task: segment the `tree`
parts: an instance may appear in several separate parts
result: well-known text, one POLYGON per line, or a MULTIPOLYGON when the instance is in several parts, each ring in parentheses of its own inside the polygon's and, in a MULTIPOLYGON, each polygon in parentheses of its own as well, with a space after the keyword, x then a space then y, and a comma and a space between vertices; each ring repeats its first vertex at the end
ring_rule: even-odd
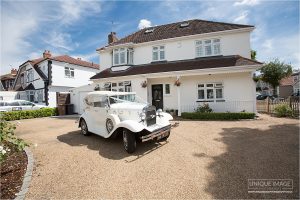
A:
POLYGON ((279 87, 280 81, 280 80, 291 75, 292 73, 292 69, 291 65, 287 64, 283 63, 285 62, 280 62, 279 59, 274 59, 276 60, 271 61, 268 63, 267 63, 259 70, 261 74, 261 80, 270 84, 274 89, 274 95, 278 94, 276 89, 278 85, 279 87))
POLYGON ((257 52, 255 50, 251 50, 251 58, 252 60, 256 60, 256 58, 257 52))

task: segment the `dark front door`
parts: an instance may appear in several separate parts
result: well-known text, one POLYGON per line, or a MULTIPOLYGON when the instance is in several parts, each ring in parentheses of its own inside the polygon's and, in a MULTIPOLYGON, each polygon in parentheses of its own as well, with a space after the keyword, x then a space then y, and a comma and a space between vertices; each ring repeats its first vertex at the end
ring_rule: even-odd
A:
POLYGON ((156 107, 156 109, 163 109, 163 86, 162 84, 158 84, 156 85, 152 85, 152 105, 156 107))

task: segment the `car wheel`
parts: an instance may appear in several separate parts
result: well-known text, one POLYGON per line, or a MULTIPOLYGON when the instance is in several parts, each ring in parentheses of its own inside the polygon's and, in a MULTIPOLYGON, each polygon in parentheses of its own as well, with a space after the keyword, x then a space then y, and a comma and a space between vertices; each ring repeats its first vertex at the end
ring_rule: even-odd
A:
POLYGON ((136 141, 135 134, 130 131, 126 129, 123 129, 123 142, 125 150, 129 153, 133 153, 136 149, 136 141))
POLYGON ((106 122, 106 128, 108 133, 112 133, 111 132, 114 128, 114 124, 112 120, 111 119, 107 119, 106 122))
POLYGON ((87 136, 91 134, 89 133, 87 125, 84 119, 83 118, 80 122, 81 132, 82 135, 87 136))
POLYGON ((159 140, 160 141, 166 141, 170 135, 170 131, 169 131, 167 136, 164 137, 159 140))

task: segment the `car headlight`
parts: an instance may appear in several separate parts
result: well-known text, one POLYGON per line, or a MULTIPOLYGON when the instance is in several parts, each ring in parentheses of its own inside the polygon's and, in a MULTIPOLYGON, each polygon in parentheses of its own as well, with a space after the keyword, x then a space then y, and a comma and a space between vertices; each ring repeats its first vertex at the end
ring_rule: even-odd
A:
POLYGON ((162 115, 162 109, 158 109, 157 111, 157 115, 160 116, 162 115))
POLYGON ((146 115, 145 112, 141 112, 140 115, 141 120, 144 121, 146 119, 146 115))

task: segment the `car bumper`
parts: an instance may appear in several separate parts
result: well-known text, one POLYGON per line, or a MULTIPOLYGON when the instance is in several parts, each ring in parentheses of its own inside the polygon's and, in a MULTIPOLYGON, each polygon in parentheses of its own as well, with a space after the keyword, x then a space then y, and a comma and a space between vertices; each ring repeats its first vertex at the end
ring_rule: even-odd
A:
POLYGON ((142 136, 140 138, 142 141, 143 142, 155 139, 160 139, 166 137, 169 133, 170 135, 171 125, 168 125, 168 126, 158 129, 155 130, 149 134, 142 136))

